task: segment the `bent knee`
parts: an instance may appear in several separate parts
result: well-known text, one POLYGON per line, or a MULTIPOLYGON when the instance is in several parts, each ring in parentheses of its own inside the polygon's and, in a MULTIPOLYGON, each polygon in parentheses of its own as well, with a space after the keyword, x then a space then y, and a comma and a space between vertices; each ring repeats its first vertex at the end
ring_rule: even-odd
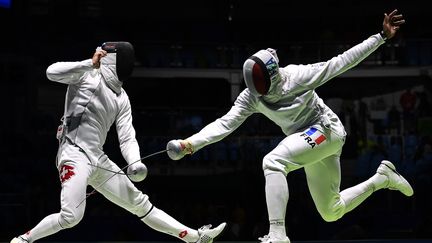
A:
POLYGON ((83 218, 84 214, 84 210, 78 210, 74 211, 68 210, 62 210, 60 213, 59 220, 59 224, 64 228, 71 228, 77 225, 83 218))
POLYGON ((339 219, 344 215, 345 211, 345 206, 343 202, 341 201, 337 203, 330 206, 326 208, 320 208, 319 211, 320 214, 323 219, 327 222, 333 222, 338 220, 339 219))
POLYGON ((286 177, 287 175, 287 169, 285 165, 279 162, 277 156, 275 156, 270 153, 263 157, 263 159, 262 168, 264 172, 264 174, 267 174, 275 172, 282 172, 286 177))
POLYGON ((321 213, 321 217, 325 220, 324 221, 328 222, 332 222, 336 221, 341 218, 341 216, 336 214, 321 213))
POLYGON ((149 200, 147 195, 143 195, 145 196, 141 202, 132 206, 129 210, 132 213, 139 217, 143 217, 143 216, 148 214, 149 212, 153 207, 152 203, 149 200))

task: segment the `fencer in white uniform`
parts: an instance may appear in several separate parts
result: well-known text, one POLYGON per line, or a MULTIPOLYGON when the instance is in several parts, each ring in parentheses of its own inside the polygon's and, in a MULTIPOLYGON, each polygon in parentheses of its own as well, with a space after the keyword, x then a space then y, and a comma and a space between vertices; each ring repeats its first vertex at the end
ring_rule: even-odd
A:
POLYGON ((176 160, 193 153, 207 145, 221 140, 240 126, 246 118, 255 113, 262 113, 280 127, 286 136, 278 145, 263 158, 263 168, 266 182, 265 186, 266 200, 270 226, 268 235, 259 239, 263 242, 291 242, 286 234, 285 221, 286 208, 289 193, 286 177, 289 172, 300 168, 304 168, 310 193, 318 211, 325 221, 335 221, 357 206, 378 189, 387 188, 400 191, 407 196, 413 195, 413 190, 408 182, 396 172, 394 165, 388 161, 382 161, 375 175, 366 181, 340 192, 341 175, 340 168, 340 157, 346 134, 344 127, 337 115, 330 109, 314 90, 331 79, 355 66, 373 52, 388 39, 392 38, 404 21, 403 16, 394 11, 384 17, 383 32, 371 36, 364 41, 341 54, 327 61, 308 65, 290 65, 279 67, 275 49, 260 50, 244 62, 243 73, 247 88, 242 91, 227 114, 204 127, 201 131, 184 140, 170 140, 167 145, 169 158, 176 160))
POLYGON ((131 180, 140 181, 144 179, 146 174, 146 167, 140 160, 139 146, 135 137, 135 130, 132 124, 131 105, 128 97, 122 86, 123 82, 128 79, 134 68, 134 48, 129 42, 107 42, 97 48, 93 58, 77 62, 57 62, 48 67, 46 73, 49 80, 66 84, 68 85, 65 102, 63 121, 58 130, 59 147, 57 157, 57 166, 59 173, 61 185, 61 210, 44 218, 39 224, 25 233, 13 239, 11 243, 21 243, 32 242, 78 224, 83 217, 86 205, 86 187, 90 185, 109 200, 137 216, 146 224, 156 230, 173 236, 186 242, 212 242, 215 237, 219 235, 225 226, 224 222, 214 229, 209 225, 204 226, 197 230, 187 227, 153 205, 149 200, 148 196, 137 189, 131 180), (144 173, 127 176, 119 174, 113 176, 113 171, 122 171, 119 167, 107 157, 103 149, 108 131, 115 124, 122 155, 129 165, 128 174, 138 170, 144 173))

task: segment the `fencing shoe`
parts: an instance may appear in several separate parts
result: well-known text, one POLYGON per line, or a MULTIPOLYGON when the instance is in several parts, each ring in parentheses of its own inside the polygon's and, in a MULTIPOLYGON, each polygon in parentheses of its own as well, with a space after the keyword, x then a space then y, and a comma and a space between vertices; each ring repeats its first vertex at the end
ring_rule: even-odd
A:
POLYGON ((9 242, 12 243, 29 243, 29 241, 25 238, 21 236, 18 236, 14 238, 9 242))
POLYGON ((283 237, 285 238, 274 237, 270 235, 266 235, 257 239, 262 243, 290 243, 290 241, 288 237, 286 236, 283 237))
POLYGON ((215 228, 211 229, 212 225, 207 225, 203 226, 200 228, 198 230, 199 239, 195 242, 198 243, 212 243, 215 238, 223 231, 226 225, 226 223, 221 223, 220 225, 215 228))
POLYGON ((377 173, 384 175, 388 178, 388 183, 386 187, 390 189, 391 190, 398 190, 402 193, 407 196, 412 196, 414 192, 413 193, 413 189, 407 180, 401 175, 397 172, 395 167, 390 161, 384 160, 383 160, 377 170, 377 173))

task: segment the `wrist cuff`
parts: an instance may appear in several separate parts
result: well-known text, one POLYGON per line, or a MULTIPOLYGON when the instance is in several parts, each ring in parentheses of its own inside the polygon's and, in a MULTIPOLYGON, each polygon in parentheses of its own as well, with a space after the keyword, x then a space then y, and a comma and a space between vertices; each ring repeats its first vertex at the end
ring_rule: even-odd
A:
POLYGON ((387 37, 384 32, 385 31, 381 31, 380 34, 384 41, 388 40, 387 39, 387 37))
POLYGON ((186 151, 187 154, 192 154, 194 153, 194 149, 192 145, 188 140, 184 140, 185 143, 184 144, 180 142, 181 146, 182 146, 182 150, 186 151))

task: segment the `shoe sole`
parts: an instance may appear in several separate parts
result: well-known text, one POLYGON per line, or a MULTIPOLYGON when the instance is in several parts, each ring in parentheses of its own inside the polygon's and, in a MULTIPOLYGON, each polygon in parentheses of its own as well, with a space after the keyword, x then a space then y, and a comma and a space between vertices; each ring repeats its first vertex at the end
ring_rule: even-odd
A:
POLYGON ((291 241, 290 240, 286 241, 274 240, 272 241, 270 240, 266 243, 291 243, 291 241))
POLYGON ((407 196, 412 196, 414 193, 413 189, 410 184, 402 175, 397 172, 395 166, 389 161, 385 160, 380 163, 384 165, 392 171, 399 176, 400 180, 401 178, 404 183, 402 183, 408 186, 408 191, 406 192, 402 191, 398 189, 394 189, 397 190, 398 190, 402 193, 407 196))
POLYGON ((14 238, 9 242, 12 243, 21 243, 26 242, 28 243, 28 240, 25 239, 20 236, 14 238))

